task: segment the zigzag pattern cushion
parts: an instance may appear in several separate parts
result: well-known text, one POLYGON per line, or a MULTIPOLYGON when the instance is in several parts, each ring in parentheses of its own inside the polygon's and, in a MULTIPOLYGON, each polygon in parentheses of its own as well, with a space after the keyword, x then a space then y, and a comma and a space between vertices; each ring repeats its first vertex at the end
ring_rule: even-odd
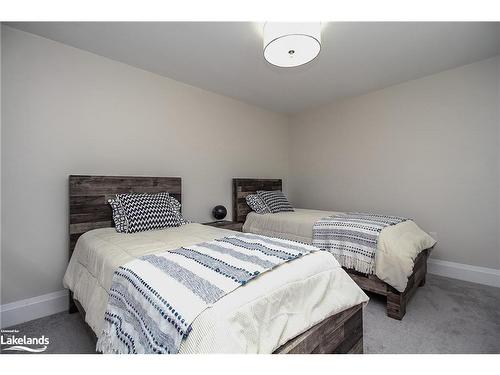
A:
POLYGON ((256 194, 251 194, 246 196, 246 201, 250 208, 255 212, 259 214, 262 214, 271 213, 270 209, 269 209, 261 198, 256 194))
POLYGON ((117 232, 122 233, 127 233, 127 229, 128 229, 126 216, 124 211, 120 203, 116 198, 113 198, 108 200, 108 202, 112 208, 112 212, 113 220, 115 224, 115 228, 117 232))
POLYGON ((180 226, 180 221, 178 216, 172 208, 170 197, 167 192, 152 194, 145 193, 135 194, 117 194, 117 199, 120 203, 124 211, 127 221, 127 233, 132 233, 180 226))
POLYGON ((271 213, 286 212, 293 212, 294 210, 292 206, 282 191, 276 190, 278 191, 257 191, 257 194, 267 206, 271 213))
POLYGON ((171 196, 170 197, 170 204, 173 211, 174 211, 178 218, 181 226, 182 225, 183 225, 191 223, 191 222, 183 217, 181 213, 181 204, 175 197, 171 196))

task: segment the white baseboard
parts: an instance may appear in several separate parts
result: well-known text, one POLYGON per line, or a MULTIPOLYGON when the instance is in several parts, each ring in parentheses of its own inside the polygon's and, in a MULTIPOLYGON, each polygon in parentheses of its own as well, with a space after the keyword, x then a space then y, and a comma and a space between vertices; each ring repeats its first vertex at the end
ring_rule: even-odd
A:
POLYGON ((500 270, 491 268, 481 267, 458 263, 434 259, 428 259, 428 272, 432 274, 477 283, 496 287, 500 287, 500 270))
POLYGON ((64 311, 68 309, 68 290, 62 290, 60 291, 54 292, 39 296, 6 304, 0 306, 0 312, 1 328, 9 327, 18 324, 64 311))

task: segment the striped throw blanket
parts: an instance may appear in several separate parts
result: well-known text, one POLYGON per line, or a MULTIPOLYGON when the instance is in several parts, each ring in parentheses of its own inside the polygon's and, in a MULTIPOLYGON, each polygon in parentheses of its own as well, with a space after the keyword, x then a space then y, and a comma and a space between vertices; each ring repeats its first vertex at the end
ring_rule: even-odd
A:
POLYGON ((375 270, 375 257, 380 233, 386 226, 395 225, 408 219, 392 216, 353 212, 355 213, 342 213, 320 219, 313 225, 313 245, 323 250, 327 250, 333 254, 342 266, 367 274, 373 274, 375 270))
POLYGON ((263 273, 281 264, 295 259, 318 249, 312 246, 290 241, 243 233, 195 245, 144 256, 119 267, 114 274, 110 290, 103 331, 97 343, 97 350, 107 353, 178 353, 182 339, 187 337, 191 330, 191 325, 198 315, 229 293, 263 273))

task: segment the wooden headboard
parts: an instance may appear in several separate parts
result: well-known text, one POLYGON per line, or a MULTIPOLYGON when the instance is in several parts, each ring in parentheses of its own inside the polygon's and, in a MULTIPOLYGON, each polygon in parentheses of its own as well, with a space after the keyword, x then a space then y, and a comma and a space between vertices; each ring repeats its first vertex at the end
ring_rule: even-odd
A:
POLYGON ((255 194, 257 190, 265 190, 269 191, 276 190, 282 190, 282 179, 263 179, 241 178, 235 178, 233 181, 233 221, 240 222, 245 222, 247 214, 251 211, 250 207, 246 203, 245 197, 250 194, 255 194))
POLYGON ((69 251, 71 256, 77 240, 81 235, 89 230, 114 226, 112 218, 112 210, 107 200, 116 194, 123 193, 147 193, 168 192, 182 203, 181 198, 181 177, 140 177, 118 176, 99 176, 71 175, 69 178, 69 251))

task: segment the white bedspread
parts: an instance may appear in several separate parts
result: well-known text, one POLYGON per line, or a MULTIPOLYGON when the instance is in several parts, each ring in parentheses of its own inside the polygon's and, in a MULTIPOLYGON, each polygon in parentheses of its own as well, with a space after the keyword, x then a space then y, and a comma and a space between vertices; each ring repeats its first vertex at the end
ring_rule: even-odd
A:
MULTIPOLYGON (((368 301, 367 297, 341 268, 332 255, 324 252, 317 252, 280 266, 260 276, 250 283, 227 295, 201 314, 194 322, 192 332, 181 344, 180 353, 271 353, 287 341, 328 317, 353 306, 368 301)), ((116 268, 135 258, 168 249, 173 249, 223 237, 234 232, 198 224, 190 224, 175 228, 122 235, 111 228, 93 230, 82 235, 77 244, 64 278, 64 286, 70 288, 87 313, 85 320, 99 337, 101 331, 112 277, 116 268)))
MULTIPOLYGON (((415 259, 421 251, 435 245, 436 241, 421 229, 412 221, 408 220, 393 226, 389 226, 382 230, 379 236, 375 262, 375 275, 401 292, 405 290, 408 278, 412 272, 415 259)), ((312 243, 312 232, 314 223, 318 220, 336 213, 332 211, 311 210, 305 209, 295 209, 295 212, 283 212, 272 214, 257 214, 253 212, 249 213, 243 227, 243 232, 247 232, 299 241, 306 243, 312 243)))

